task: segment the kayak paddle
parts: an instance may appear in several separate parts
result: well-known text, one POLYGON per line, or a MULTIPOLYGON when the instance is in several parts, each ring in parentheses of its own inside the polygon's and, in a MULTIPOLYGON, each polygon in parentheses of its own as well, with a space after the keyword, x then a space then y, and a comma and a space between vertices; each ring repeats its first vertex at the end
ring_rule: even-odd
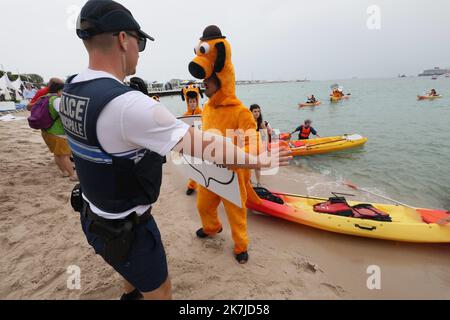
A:
POLYGON ((416 210, 417 208, 414 207, 398 201, 376 193, 370 191, 359 187, 354 184, 347 182, 343 182, 343 186, 344 185, 352 189, 357 190, 371 194, 375 196, 379 197, 397 204, 400 205, 416 210))
MULTIPOLYGON (((325 198, 321 198, 317 197, 306 196, 295 194, 284 193, 269 191, 273 194, 278 195, 291 197, 298 198, 306 199, 319 200, 326 200, 325 198)), ((333 195, 350 196, 356 196, 351 194, 346 194, 342 193, 332 192, 333 195)))

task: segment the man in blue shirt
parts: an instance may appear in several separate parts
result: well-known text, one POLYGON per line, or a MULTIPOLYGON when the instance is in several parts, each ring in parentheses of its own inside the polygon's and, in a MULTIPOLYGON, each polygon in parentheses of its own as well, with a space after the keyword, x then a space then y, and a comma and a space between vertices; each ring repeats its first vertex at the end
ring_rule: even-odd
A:
POLYGON ((301 132, 299 134, 299 140, 308 140, 311 134, 320 138, 320 137, 317 132, 312 126, 311 128, 312 122, 312 121, 308 119, 304 123, 304 125, 299 126, 295 131, 290 134, 293 134, 297 132, 301 132))

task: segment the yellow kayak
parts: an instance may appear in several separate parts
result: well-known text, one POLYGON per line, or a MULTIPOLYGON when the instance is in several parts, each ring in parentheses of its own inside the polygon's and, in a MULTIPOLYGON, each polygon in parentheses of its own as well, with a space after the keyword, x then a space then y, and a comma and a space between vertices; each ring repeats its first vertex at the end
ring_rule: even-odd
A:
POLYGON ((349 96, 345 96, 339 97, 331 96, 330 99, 331 102, 338 102, 342 100, 348 100, 349 98, 349 96))
POLYGON ((321 138, 306 140, 293 141, 289 141, 289 147, 291 148, 293 156, 304 156, 322 154, 334 152, 343 150, 350 149, 362 146, 368 141, 368 138, 362 136, 357 134, 349 135, 321 138))
MULTIPOLYGON (((304 196, 274 195, 282 200, 282 204, 267 200, 257 191, 262 199, 260 205, 248 201, 247 207, 251 210, 315 228, 338 233, 363 237, 406 242, 425 243, 450 243, 450 223, 439 225, 443 219, 450 219, 450 211, 413 208, 395 205, 371 203, 372 208, 379 210, 388 215, 390 221, 380 221, 364 218, 347 217, 328 213, 318 213, 316 205, 324 203, 328 204, 327 199, 311 198, 304 196)), ((348 205, 352 207, 362 203, 358 202, 347 201, 348 205)))
POLYGON ((419 101, 424 100, 432 100, 440 98, 442 98, 442 96, 438 95, 440 96, 418 96, 418 99, 419 101))

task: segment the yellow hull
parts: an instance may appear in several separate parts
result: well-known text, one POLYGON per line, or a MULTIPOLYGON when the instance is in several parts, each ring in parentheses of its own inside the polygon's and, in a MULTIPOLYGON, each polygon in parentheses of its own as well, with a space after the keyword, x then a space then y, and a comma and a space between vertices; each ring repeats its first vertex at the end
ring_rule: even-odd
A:
POLYGON ((349 98, 348 96, 338 97, 331 96, 330 99, 331 102, 338 102, 342 100, 348 100, 349 98))
POLYGON ((363 146, 369 139, 358 135, 351 135, 349 136, 341 136, 322 138, 300 141, 290 141, 289 145, 292 151, 293 156, 305 156, 322 154, 340 151, 359 147, 363 146))
MULTIPOLYGON (((442 226, 435 223, 425 223, 422 217, 422 211, 429 212, 440 215, 450 217, 450 213, 441 210, 419 209, 409 208, 402 206, 372 203, 373 206, 389 214, 392 218, 392 222, 380 222, 372 220, 344 217, 334 215, 318 213, 314 212, 313 207, 315 205, 327 201, 327 199, 314 199, 300 198, 288 196, 279 196, 285 201, 284 205, 277 204, 264 200, 261 205, 249 203, 247 205, 249 209, 287 220, 319 229, 349 235, 395 241, 421 243, 450 243, 450 224, 442 226)), ((361 203, 356 202, 348 201, 350 207, 361 203)))

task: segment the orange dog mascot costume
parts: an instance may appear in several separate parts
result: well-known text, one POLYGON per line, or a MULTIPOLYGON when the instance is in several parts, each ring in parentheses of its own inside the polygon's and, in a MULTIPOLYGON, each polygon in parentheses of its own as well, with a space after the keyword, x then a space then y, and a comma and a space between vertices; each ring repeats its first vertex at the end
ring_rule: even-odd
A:
MULTIPOLYGON (((254 132, 255 140, 258 136, 256 132, 257 125, 251 112, 237 98, 235 94, 235 73, 231 58, 231 46, 217 26, 209 26, 205 30, 198 46, 195 51, 197 55, 189 65, 190 74, 198 79, 207 79, 215 75, 220 83, 220 89, 211 96, 204 108, 202 116, 202 131, 215 130, 226 136, 226 129, 254 132)), ((257 203, 261 202, 250 183, 250 170, 235 170, 238 176, 242 205, 242 209, 199 185, 197 205, 203 226, 197 233, 198 238, 204 238, 215 235, 222 231, 222 225, 218 217, 217 207, 223 202, 230 225, 235 246, 234 253, 239 263, 246 263, 248 259, 247 211, 245 204, 247 199, 257 203)), ((245 150, 248 152, 251 139, 245 139, 245 150)), ((238 145, 234 136, 234 143, 238 145)))
MULTIPOLYGON (((186 101, 187 109, 186 113, 182 116, 188 117, 190 116, 201 115, 202 111, 200 107, 200 98, 203 98, 203 95, 200 89, 197 85, 190 83, 182 89, 181 93, 182 101, 186 101), (192 108, 189 103, 189 99, 194 99, 198 102, 195 108, 192 108)), ((189 196, 193 194, 197 188, 197 184, 194 180, 189 180, 186 194, 189 196)))

